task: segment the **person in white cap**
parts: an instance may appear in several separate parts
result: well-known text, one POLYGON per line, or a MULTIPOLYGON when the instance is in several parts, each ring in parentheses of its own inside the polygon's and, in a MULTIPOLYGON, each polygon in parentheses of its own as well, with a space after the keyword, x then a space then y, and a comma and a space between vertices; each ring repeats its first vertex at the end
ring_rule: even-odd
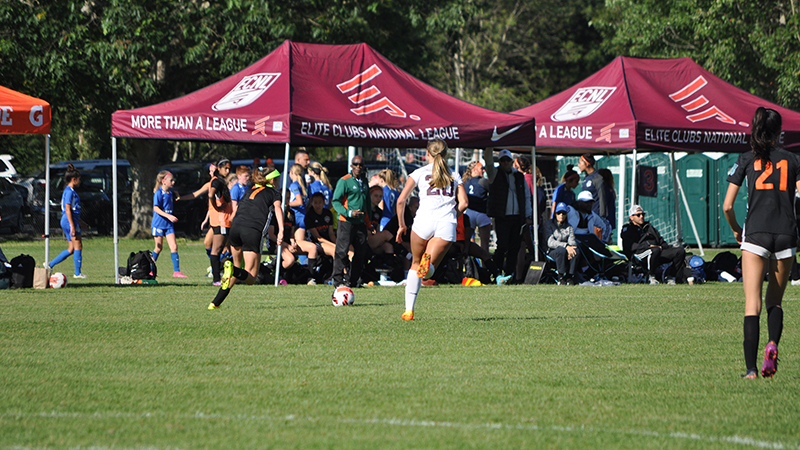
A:
POLYGON ((498 275, 496 279, 499 284, 504 284, 510 281, 516 268, 517 257, 522 240, 520 236, 522 227, 525 223, 532 225, 532 215, 531 192, 526 185, 523 173, 512 170, 513 158, 510 151, 504 149, 499 152, 499 166, 489 189, 488 216, 495 219, 495 229, 497 237, 497 245, 493 260, 499 270, 504 270, 505 275, 498 275))
POLYGON ((573 204, 569 209, 568 214, 568 220, 575 232, 576 236, 594 234, 602 241, 607 243, 610 238, 611 228, 607 221, 592 210, 594 201, 591 192, 587 191, 581 191, 573 204))
POLYGON ((623 252, 629 259, 635 255, 644 261, 646 267, 650 274, 649 281, 651 285, 659 284, 654 275, 654 269, 665 263, 672 262, 665 275, 667 284, 676 284, 676 275, 682 282, 685 265, 685 250, 681 247, 671 247, 651 224, 645 220, 645 213, 640 205, 633 205, 629 211, 630 222, 623 226, 621 233, 623 244, 623 252))

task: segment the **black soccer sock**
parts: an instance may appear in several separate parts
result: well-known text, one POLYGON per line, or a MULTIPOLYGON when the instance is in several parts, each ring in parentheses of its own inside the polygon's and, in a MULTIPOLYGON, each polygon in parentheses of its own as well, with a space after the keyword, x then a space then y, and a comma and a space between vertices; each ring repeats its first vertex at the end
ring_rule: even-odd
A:
POLYGON ((240 280, 246 281, 248 276, 249 276, 249 272, 248 272, 242 268, 237 267, 233 266, 233 271, 232 273, 234 277, 240 280))
POLYGON ((221 304, 226 298, 230 292, 230 289, 222 289, 220 288, 213 301, 213 302, 218 308, 221 304))
POLYGON ((316 266, 317 266, 317 258, 308 258, 308 269, 312 276, 314 275, 316 266))
POLYGON ((782 334, 783 324, 783 311, 781 307, 776 305, 767 309, 768 315, 768 326, 769 340, 778 345, 782 334))
POLYGON ((221 282, 220 267, 220 256, 212 254, 209 257, 211 262, 213 281, 216 282, 221 282))
POLYGON ((746 367, 748 370, 757 369, 757 360, 759 340, 759 334, 760 330, 759 325, 759 316, 744 316, 744 339, 743 344, 746 367))

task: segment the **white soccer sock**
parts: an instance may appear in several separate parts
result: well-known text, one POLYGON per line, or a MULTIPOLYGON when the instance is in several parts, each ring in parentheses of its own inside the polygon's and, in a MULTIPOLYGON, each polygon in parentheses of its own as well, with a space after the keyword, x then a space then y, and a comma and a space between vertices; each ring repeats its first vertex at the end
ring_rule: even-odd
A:
POLYGON ((407 277, 405 289, 405 310, 413 310, 415 303, 420 287, 421 283, 421 279, 417 275, 416 271, 409 270, 407 277))

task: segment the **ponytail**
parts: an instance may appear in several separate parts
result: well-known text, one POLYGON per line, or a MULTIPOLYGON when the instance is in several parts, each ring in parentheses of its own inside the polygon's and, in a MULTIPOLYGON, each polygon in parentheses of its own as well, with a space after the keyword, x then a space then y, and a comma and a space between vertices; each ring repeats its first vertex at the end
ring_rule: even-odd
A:
POLYGON ((396 175, 392 169, 387 168, 383 170, 379 173, 379 177, 392 189, 397 190, 399 185, 396 175))
POLYGON ((447 152, 448 148, 446 143, 440 139, 436 139, 428 142, 427 149, 428 153, 434 157, 432 175, 430 185, 439 189, 443 189, 451 185, 453 181, 452 175, 447 165, 446 160, 447 152))
POLYGON ((166 176, 170 174, 170 172, 166 170, 163 170, 158 173, 156 180, 156 182, 153 193, 154 192, 155 194, 160 188, 163 180, 166 176))
POLYGON ((758 107, 754 115, 751 134, 751 148, 756 159, 760 159, 765 166, 768 162, 770 153, 781 133, 782 119, 779 113, 775 110, 762 107, 758 107))
POLYGON ((68 184, 75 178, 79 178, 80 177, 80 173, 71 163, 67 165, 67 169, 64 176, 65 183, 68 184))

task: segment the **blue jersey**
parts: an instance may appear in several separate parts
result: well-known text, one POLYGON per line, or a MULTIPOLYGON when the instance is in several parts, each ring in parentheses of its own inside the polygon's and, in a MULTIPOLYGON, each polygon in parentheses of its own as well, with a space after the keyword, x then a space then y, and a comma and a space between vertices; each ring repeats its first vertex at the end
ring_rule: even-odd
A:
POLYGON ((315 193, 320 192, 324 195, 325 199, 325 203, 324 208, 329 210, 331 206, 331 200, 332 192, 321 180, 317 180, 309 185, 309 197, 315 193))
POLYGON ((563 183, 554 190, 551 204, 555 207, 558 203, 562 202, 569 206, 573 204, 576 200, 576 196, 573 190, 567 188, 565 183, 563 183))
MULTIPOLYGON (((165 192, 164 190, 159 188, 154 194, 153 201, 154 208, 157 207, 167 214, 173 214, 173 192, 171 189, 165 192)), ((151 228, 162 229, 172 226, 172 222, 154 211, 151 228)))
POLYGON ((230 190, 231 201, 239 202, 244 195, 248 188, 249 187, 238 182, 236 182, 230 190))
POLYGON ((288 187, 292 195, 291 196, 292 202, 297 196, 301 196, 302 200, 302 204, 299 206, 291 207, 295 214, 295 219, 297 226, 304 229, 305 227, 305 218, 306 208, 308 200, 308 196, 303 196, 303 193, 299 183, 295 181, 288 187))
POLYGON ((66 217, 66 205, 70 205, 72 213, 73 221, 76 225, 80 217, 81 212, 80 199, 78 195, 72 187, 66 186, 63 192, 61 202, 62 218, 62 222, 67 220, 66 217))
POLYGON ((384 205, 383 210, 381 223, 387 222, 396 215, 396 202, 399 195, 398 191, 390 188, 387 186, 383 186, 383 201, 384 205))

